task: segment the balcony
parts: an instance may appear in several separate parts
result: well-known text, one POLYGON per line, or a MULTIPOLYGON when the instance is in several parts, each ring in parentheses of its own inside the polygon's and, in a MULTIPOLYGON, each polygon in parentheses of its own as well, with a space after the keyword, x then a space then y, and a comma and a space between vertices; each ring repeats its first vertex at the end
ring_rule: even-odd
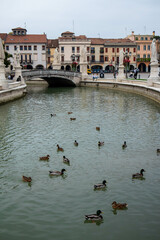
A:
POLYGON ((90 63, 93 64, 91 63, 98 64, 104 63, 104 58, 103 60, 95 61, 96 60, 91 60, 90 63))
POLYGON ((137 58, 137 62, 150 62, 151 59, 149 58, 137 58))

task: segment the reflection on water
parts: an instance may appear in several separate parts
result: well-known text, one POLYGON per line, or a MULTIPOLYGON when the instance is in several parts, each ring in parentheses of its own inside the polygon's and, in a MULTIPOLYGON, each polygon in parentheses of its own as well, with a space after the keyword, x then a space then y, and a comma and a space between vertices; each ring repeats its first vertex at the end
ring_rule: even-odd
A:
POLYGON ((157 103, 138 95, 97 88, 50 88, 38 86, 28 88, 28 93, 25 98, 0 106, 0 210, 1 214, 0 227, 0 238, 9 240, 34 239, 52 239, 61 240, 69 240, 73 239, 82 240, 104 238, 116 240, 124 239, 158 240, 160 232, 159 227, 160 218, 159 214, 160 210, 159 200, 160 192, 159 187, 160 157, 157 153, 157 149, 160 148, 160 108, 157 103), (103 212, 103 222, 84 222, 84 215, 88 212, 95 212, 100 208, 103 212), (127 211, 113 211, 111 205, 113 201, 128 203, 129 207, 127 211), (94 184, 103 180, 107 180, 106 190, 94 191, 94 184), (64 167, 67 171, 64 176, 54 177, 49 177, 49 170, 60 171, 64 167), (144 180, 132 179, 132 174, 140 171, 143 167, 146 171, 144 180), (22 181, 22 175, 31 176, 33 182, 29 185, 22 181), (39 156, 51 155, 49 161, 39 161, 39 156), (63 164, 63 155, 70 159, 71 165, 63 164), (64 148, 64 152, 57 152, 57 144, 64 148), (125 140, 128 147, 123 151, 122 145, 125 140), (98 147, 98 141, 104 141, 104 146, 98 147), (75 138, 79 144, 77 148, 73 145, 75 138), (71 121, 69 117, 75 117, 76 121, 71 121), (96 126, 100 126, 100 131, 96 131, 96 126), (51 118, 52 113, 57 115, 51 118), (73 112, 70 116, 69 112, 73 112))

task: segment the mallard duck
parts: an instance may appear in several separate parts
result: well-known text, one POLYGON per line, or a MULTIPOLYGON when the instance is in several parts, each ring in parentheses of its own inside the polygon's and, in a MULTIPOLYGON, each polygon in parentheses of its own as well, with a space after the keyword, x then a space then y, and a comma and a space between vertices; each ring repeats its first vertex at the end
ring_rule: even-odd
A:
POLYGON ((70 118, 71 122, 73 120, 76 120, 76 118, 70 118))
POLYGON ((132 175, 132 178, 143 178, 143 172, 146 172, 144 171, 146 170, 142 169, 141 168, 140 173, 136 173, 132 175))
POLYGON ((98 145, 99 146, 103 146, 104 144, 104 142, 100 142, 99 140, 98 145))
POLYGON ((96 127, 96 130, 99 131, 100 131, 100 127, 96 127))
POLYGON ((160 153, 160 149, 157 149, 157 153, 160 153))
POLYGON ((50 156, 51 155, 45 155, 47 156, 40 157, 39 160, 49 160, 50 156))
POLYGON ((51 114, 51 117, 56 116, 56 114, 51 114))
POLYGON ((102 213, 101 210, 97 210, 96 214, 85 215, 85 219, 88 220, 102 220, 103 218, 100 214, 102 213))
POLYGON ((124 149, 128 146, 127 145, 125 140, 124 143, 122 146, 123 150, 124 149))
POLYGON ((63 153, 64 149, 62 148, 57 144, 57 151, 62 151, 63 153))
POLYGON ((63 157, 63 162, 70 165, 70 160, 64 156, 63 157))
POLYGON ((49 174, 52 176, 61 176, 65 173, 63 172, 67 170, 63 169, 60 171, 49 171, 49 174))
POLYGON ((100 189, 104 189, 106 187, 106 183, 107 183, 105 179, 102 183, 96 184, 95 183, 94 188, 95 190, 100 189))
POLYGON ((25 182, 31 182, 32 180, 32 178, 30 177, 22 176, 22 180, 25 182))
POLYGON ((74 144, 76 146, 78 146, 78 143, 75 139, 74 144))
POLYGON ((72 114, 72 112, 68 112, 68 114, 72 114))
POLYGON ((128 207, 127 203, 118 203, 115 201, 113 202, 112 203, 112 207, 113 209, 117 209, 122 210, 127 208, 128 207))

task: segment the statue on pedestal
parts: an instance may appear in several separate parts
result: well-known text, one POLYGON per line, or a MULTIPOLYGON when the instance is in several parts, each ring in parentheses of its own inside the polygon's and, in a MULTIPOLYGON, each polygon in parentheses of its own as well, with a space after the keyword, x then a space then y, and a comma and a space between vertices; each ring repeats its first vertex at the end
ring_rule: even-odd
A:
POLYGON ((58 63, 59 65, 60 61, 60 55, 58 49, 59 48, 56 48, 54 54, 54 63, 58 63))
POLYGON ((81 62, 87 62, 87 53, 86 55, 87 51, 86 53, 86 47, 84 46, 81 51, 81 62))
POLYGON ((119 61, 119 65, 122 66, 123 65, 123 61, 124 57, 123 50, 121 50, 120 53, 119 61))
POLYGON ((151 63, 156 62, 157 63, 158 59, 157 61, 157 56, 156 43, 156 39, 153 39, 151 46, 151 63))

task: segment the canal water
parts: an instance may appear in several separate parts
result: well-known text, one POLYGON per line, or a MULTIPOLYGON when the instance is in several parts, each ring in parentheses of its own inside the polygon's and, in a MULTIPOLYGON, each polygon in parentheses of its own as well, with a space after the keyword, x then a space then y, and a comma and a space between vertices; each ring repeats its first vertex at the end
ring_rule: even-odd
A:
POLYGON ((0 106, 0 240, 52 240, 86 240, 90 239, 127 240, 135 239, 140 240, 158 240, 160 235, 160 155, 157 155, 156 149, 160 147, 160 105, 144 97, 128 93, 96 88, 59 88, 31 87, 24 98, 0 106), (103 213, 103 222, 86 222, 84 215, 95 213, 99 208, 103 213), (113 201, 128 203, 128 209, 113 211, 111 205, 113 201), (66 168, 65 176, 49 177, 49 170, 60 170, 66 168), (104 180, 108 182, 105 190, 94 191, 93 185, 104 180), (132 180, 132 174, 140 171, 143 167, 145 171, 143 180, 132 180), (31 185, 22 181, 22 175, 33 177, 31 185), (39 157, 50 154, 50 161, 40 161, 39 157), (70 167, 62 162, 63 155, 70 159, 70 167), (64 152, 57 152, 57 144, 64 148, 64 152), (122 149, 123 141, 127 141, 127 149, 122 149), (104 141, 104 146, 98 147, 98 141, 104 141), (74 146, 75 139, 79 143, 78 147, 74 146), (70 117, 77 118, 71 122, 70 117), (100 131, 96 131, 96 127, 100 127, 100 131), (50 114, 57 114, 52 118, 50 114), (73 112, 70 116, 67 112, 73 112))

